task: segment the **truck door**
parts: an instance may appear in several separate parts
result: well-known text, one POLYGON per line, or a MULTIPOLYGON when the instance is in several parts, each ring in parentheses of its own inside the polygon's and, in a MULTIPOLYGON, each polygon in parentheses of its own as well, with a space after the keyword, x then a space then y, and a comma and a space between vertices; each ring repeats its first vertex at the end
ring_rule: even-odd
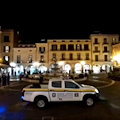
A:
POLYGON ((62 95, 63 97, 64 89, 62 87, 62 81, 52 81, 51 84, 51 90, 50 88, 49 93, 51 101, 62 101, 63 100, 62 95))
POLYGON ((64 81, 64 88, 65 86, 64 91, 64 96, 65 96, 63 100, 64 101, 80 101, 81 100, 81 96, 80 87, 79 85, 71 81, 64 81))

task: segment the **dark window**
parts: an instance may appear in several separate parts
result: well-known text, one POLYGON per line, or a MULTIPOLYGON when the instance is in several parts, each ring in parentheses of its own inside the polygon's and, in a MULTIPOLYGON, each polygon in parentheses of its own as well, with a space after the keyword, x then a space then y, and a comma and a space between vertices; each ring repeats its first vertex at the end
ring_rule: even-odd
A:
POLYGON ((73 42, 73 40, 70 40, 70 42, 73 42))
POLYGON ((9 37, 10 36, 4 36, 4 42, 10 42, 9 37))
POLYGON ((107 43, 107 38, 104 38, 104 43, 107 43))
POLYGON ((57 50, 57 45, 52 45, 52 50, 54 50, 52 51, 57 50))
POLYGON ((80 60, 81 57, 79 52, 77 55, 77 60, 80 60))
POLYGON ((74 83, 67 81, 65 81, 65 88, 76 88, 76 89, 80 87, 74 83))
POLYGON ((45 47, 40 47, 39 50, 40 53, 44 53, 45 51, 45 47))
POLYGON ((107 47, 104 47, 104 52, 107 52, 107 47))
POLYGON ((98 51, 98 47, 95 47, 95 51, 98 51))
POLYGON ((52 87, 59 88, 61 88, 61 81, 53 81, 52 83, 52 87))
POLYGON ((89 53, 86 53, 86 60, 89 60, 89 53))
POLYGON ((84 50, 89 50, 89 48, 88 44, 85 44, 84 46, 84 50))
POLYGON ((53 42, 56 42, 56 40, 53 40, 53 42))
POLYGON ((62 60, 65 60, 65 53, 63 53, 62 56, 62 60))
POLYGON ((95 44, 98 43, 98 38, 95 38, 95 44))
POLYGON ((73 54, 71 52, 69 55, 69 59, 72 60, 73 58, 73 54))
POLYGON ((95 55, 95 61, 98 61, 98 55, 95 55))
POLYGON ((19 54, 17 57, 17 63, 20 63, 21 61, 21 56, 19 54))
POLYGON ((66 45, 60 45, 60 50, 64 51, 65 49, 66 51, 66 45))
POLYGON ((107 55, 104 55, 104 60, 107 61, 107 55))
POLYGON ((69 51, 74 50, 74 45, 70 44, 68 46, 68 50, 71 50, 69 51))

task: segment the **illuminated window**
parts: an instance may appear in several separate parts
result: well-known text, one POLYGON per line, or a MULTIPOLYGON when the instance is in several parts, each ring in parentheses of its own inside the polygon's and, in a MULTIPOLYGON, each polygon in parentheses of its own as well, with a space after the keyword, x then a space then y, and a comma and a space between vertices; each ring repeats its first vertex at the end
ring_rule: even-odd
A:
POLYGON ((9 51, 10 53, 10 46, 4 46, 4 52, 8 53, 9 51))
POLYGON ((76 50, 82 50, 82 45, 81 44, 77 44, 76 46, 76 50))
POLYGON ((57 45, 52 45, 52 50, 54 50, 52 51, 57 50, 57 45))
POLYGON ((9 56, 4 56, 4 60, 7 61, 9 61, 9 56))
POLYGON ((45 47, 40 47, 39 49, 40 53, 45 53, 45 47))
POLYGON ((40 62, 43 62, 44 60, 44 56, 43 55, 39 56, 41 57, 40 60, 40 62))
POLYGON ((32 55, 29 55, 28 59, 30 64, 31 62, 32 64, 32 55))

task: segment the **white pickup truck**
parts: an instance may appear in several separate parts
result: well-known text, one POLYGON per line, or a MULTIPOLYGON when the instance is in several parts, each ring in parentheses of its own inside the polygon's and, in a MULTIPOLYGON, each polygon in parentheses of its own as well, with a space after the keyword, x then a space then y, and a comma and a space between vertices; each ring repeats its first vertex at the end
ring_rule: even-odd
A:
POLYGON ((49 85, 43 85, 45 84, 38 85, 40 84, 33 86, 35 85, 30 85, 24 88, 23 87, 22 94, 22 100, 24 101, 35 102, 37 106, 37 107, 42 108, 46 107, 47 103, 50 102, 56 102, 73 101, 82 101, 86 104, 84 105, 90 106, 94 105, 95 102, 99 96, 99 92, 95 87, 87 85, 83 85, 83 84, 80 85, 73 80, 71 80, 51 79, 48 84, 49 85))

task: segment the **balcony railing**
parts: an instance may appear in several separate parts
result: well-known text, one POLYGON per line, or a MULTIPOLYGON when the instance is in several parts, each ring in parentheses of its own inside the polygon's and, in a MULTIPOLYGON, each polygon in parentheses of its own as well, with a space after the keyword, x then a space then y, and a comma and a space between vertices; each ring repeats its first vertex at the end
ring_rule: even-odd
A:
POLYGON ((103 53, 109 53, 108 49, 107 51, 103 51, 103 53))
POLYGON ((45 63, 45 60, 41 61, 43 60, 38 61, 41 63, 45 63))
POLYGON ((104 42, 103 45, 105 44, 109 44, 106 42, 104 42))
POLYGON ((100 44, 98 42, 94 42, 93 44, 100 44))
POLYGON ((92 52, 94 53, 99 53, 100 51, 99 50, 95 50, 95 51, 92 52))

